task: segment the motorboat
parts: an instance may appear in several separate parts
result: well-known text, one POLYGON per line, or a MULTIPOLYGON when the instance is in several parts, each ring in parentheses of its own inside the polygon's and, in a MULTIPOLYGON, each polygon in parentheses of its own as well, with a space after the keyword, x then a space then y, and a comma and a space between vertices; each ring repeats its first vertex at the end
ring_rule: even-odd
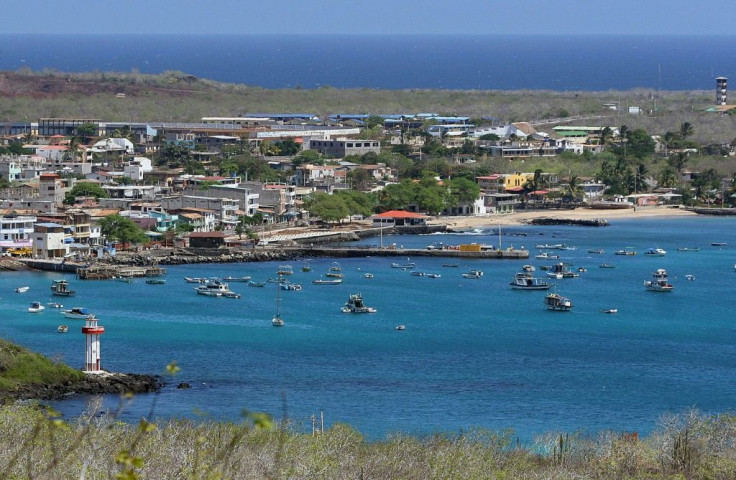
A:
POLYGON ((482 271, 473 269, 474 270, 470 270, 467 272, 462 274, 463 279, 464 278, 471 279, 478 279, 482 277, 483 276, 483 272, 482 271))
POLYGON ((409 269, 411 269, 415 268, 416 264, 412 262, 404 264, 394 263, 390 264, 392 268, 409 269))
POLYGON ((280 275, 292 275, 293 273, 293 269, 291 265, 279 265, 278 267, 277 274, 280 275))
POLYGON ((696 252, 700 251, 700 248, 698 247, 680 247, 676 249, 678 250, 676 251, 685 252, 692 251, 696 252))
POLYGON ((447 268, 456 268, 460 266, 457 264, 449 264, 445 263, 447 264, 443 264, 440 266, 447 268))
POLYGON ((362 296, 358 293, 359 294, 351 294, 347 302, 340 310, 344 313, 376 313, 377 310, 374 308, 365 306, 362 296))
POLYGON ((65 318, 83 320, 89 319, 95 316, 85 308, 81 307, 74 307, 68 310, 63 310, 62 313, 65 318))
POLYGON ((229 288, 227 283, 222 282, 218 280, 209 280, 204 283, 194 288, 197 294, 206 296, 219 297, 223 296, 224 293, 229 292, 229 288))
POLYGON ((327 273, 324 274, 324 276, 334 278, 342 278, 343 276, 342 270, 340 264, 334 261, 328 270, 327 273))
POLYGON ((23 287, 19 287, 15 288, 15 292, 18 293, 26 293, 31 288, 28 286, 21 286, 23 287))
POLYGON ((409 274, 412 276, 425 276, 426 274, 425 272, 417 271, 413 271, 409 274))
POLYGON ((553 285, 542 279, 534 277, 531 272, 522 271, 515 274, 513 281, 509 283, 512 289, 525 290, 547 290, 553 285))
POLYGON ((578 267, 577 270, 578 272, 583 273, 587 272, 587 269, 584 267, 578 267))
POLYGON ((363 277, 367 279, 371 279, 375 277, 374 276, 372 273, 367 272, 363 274, 363 277))
POLYGON ((611 264, 605 263, 599 265, 599 268, 607 268, 612 269, 610 268, 615 268, 615 266, 611 264))
POLYGON ((406 329, 406 326, 402 324, 395 326, 395 330, 400 331, 402 331, 406 329))
POLYGON ((63 306, 61 303, 55 302, 48 302, 47 305, 48 307, 58 309, 63 308, 63 306))
POLYGON ((605 251, 602 249, 588 249, 587 252, 593 254, 603 254, 605 251))
POLYGON ((67 333, 68 329, 68 326, 66 325, 59 325, 57 328, 57 332, 60 333, 67 333))
POLYGON ((343 283, 343 279, 314 279, 312 283, 316 285, 338 285, 343 283))
POLYGON ((308 263, 308 262, 305 261, 302 267, 301 266, 301 271, 304 272, 311 272, 311 268, 308 263))
POLYGON ((302 286, 298 284, 292 283, 281 283, 279 286, 281 290, 292 291, 300 291, 302 290, 302 286))
POLYGON ((615 255, 624 256, 632 256, 636 255, 636 251, 630 248, 626 248, 624 249, 620 249, 615 251, 614 253, 615 255))
POLYGON ((45 308, 40 302, 32 302, 28 308, 28 312, 31 313, 39 313, 46 309, 45 308))
POLYGON ((437 278, 441 278, 441 274, 430 273, 425 275, 429 278, 433 278, 435 279, 437 278))
POLYGON ((225 292, 224 291, 222 295, 224 298, 239 299, 241 298, 241 295, 235 292, 229 290, 225 292))
POLYGON ((672 291, 674 287, 669 283, 667 273, 665 269, 658 269, 652 273, 652 280, 645 281, 644 284, 645 288, 650 291, 661 292, 668 292, 672 291))
POLYGON ((151 279, 147 279, 145 282, 146 284, 155 285, 165 284, 167 280, 163 279, 159 279, 153 278, 151 279))
POLYGON ((265 282, 261 282, 249 281, 247 285, 250 287, 265 287, 265 282))
POLYGON ((688 281, 693 281, 695 280, 695 276, 691 274, 686 274, 685 277, 688 281))
POLYGON ((556 293, 550 293, 544 297, 543 301, 547 309, 553 311, 569 311, 573 307, 572 303, 568 298, 561 296, 556 293))
POLYGON ((524 272, 528 273, 532 273, 536 271, 536 269, 533 265, 525 264, 524 266, 523 264, 521 271, 524 272))
POLYGON ((51 289, 52 295, 57 296, 64 296, 69 297, 74 296, 76 292, 73 290, 69 289, 69 283, 65 280, 56 280, 52 281, 51 289))
POLYGON ((242 276, 238 277, 226 276, 227 277, 223 277, 223 281, 228 282, 248 282, 253 278, 250 276, 242 276))
POLYGON ((609 314, 614 314, 618 313, 618 309, 614 309, 616 308, 612 309, 605 309, 601 310, 602 313, 609 314))
POLYGON ((113 278, 116 279, 114 280, 121 282, 131 284, 135 281, 134 280, 132 277, 128 276, 118 276, 113 278))
POLYGON ((542 252, 535 256, 536 259, 559 259, 559 255, 553 254, 547 253, 549 252, 542 252))
POLYGON ((728 244, 725 242, 713 242, 712 241, 711 246, 715 246, 720 247, 725 246, 728 244))
POLYGON ((204 283, 208 280, 206 278, 196 277, 184 277, 185 281, 188 283, 197 283, 199 284, 204 283))
POLYGON ((663 249, 659 248, 648 248, 644 253, 645 255, 652 256, 665 256, 667 252, 663 249))
POLYGON ((554 264, 551 269, 547 272, 547 276, 551 278, 574 278, 579 276, 579 274, 572 271, 569 265, 562 262, 554 264))
POLYGON ((563 243, 558 248, 558 250, 565 250, 572 251, 577 250, 577 247, 573 246, 569 246, 563 243))
POLYGON ((562 246, 563 248, 563 244, 540 244, 535 246, 535 248, 540 249, 561 249, 562 246))

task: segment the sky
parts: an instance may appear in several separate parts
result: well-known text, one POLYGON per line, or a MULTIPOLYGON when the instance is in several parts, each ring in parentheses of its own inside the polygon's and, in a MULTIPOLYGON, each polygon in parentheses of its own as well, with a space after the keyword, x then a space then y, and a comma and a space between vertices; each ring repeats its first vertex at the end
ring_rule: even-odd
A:
POLYGON ((404 0, 118 0, 39 0, 12 2, 3 6, 3 34, 40 33, 71 34, 79 33, 102 34, 433 34, 568 34, 735 35, 736 2, 728 0, 404 0))

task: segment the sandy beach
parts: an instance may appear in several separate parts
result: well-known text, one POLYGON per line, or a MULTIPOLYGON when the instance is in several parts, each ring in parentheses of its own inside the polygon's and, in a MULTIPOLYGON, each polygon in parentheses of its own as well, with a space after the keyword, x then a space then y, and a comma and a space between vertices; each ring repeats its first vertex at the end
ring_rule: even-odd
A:
POLYGON ((641 207, 625 209, 599 209, 579 208, 572 210, 560 210, 528 211, 504 214, 477 216, 468 216, 436 217, 427 223, 434 225, 445 225, 451 228, 468 228, 492 225, 511 226, 522 225, 533 219, 541 218, 582 220, 605 219, 611 222, 617 219, 662 218, 693 216, 698 214, 683 209, 661 206, 651 206, 649 207, 641 207))

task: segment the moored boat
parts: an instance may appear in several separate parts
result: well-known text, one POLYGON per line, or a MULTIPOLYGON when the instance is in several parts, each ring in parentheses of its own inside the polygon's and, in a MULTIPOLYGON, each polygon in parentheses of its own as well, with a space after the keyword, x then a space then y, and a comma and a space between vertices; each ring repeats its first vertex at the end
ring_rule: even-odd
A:
POLYGON ((229 289, 228 284, 223 282, 219 280, 213 279, 214 280, 209 280, 202 284, 194 288, 197 294, 208 296, 216 297, 227 296, 231 298, 234 298, 229 289))
POLYGON ((147 279, 145 282, 146 284, 155 285, 165 284, 167 280, 163 279, 151 278, 153 279, 147 279))
POLYGON ((363 299, 360 293, 356 294, 351 294, 347 302, 340 310, 344 313, 376 313, 376 309, 371 307, 367 307, 364 303, 363 299))
POLYGON ((277 274, 280 275, 292 275, 293 273, 293 269, 291 265, 279 265, 278 267, 277 274))
POLYGON ((300 291, 302 290, 302 286, 298 284, 292 283, 282 283, 278 285, 281 290, 292 291, 300 291))
POLYGON ((184 277, 185 281, 188 283, 204 283, 208 280, 206 278, 196 277, 184 277))
POLYGON ((416 264, 412 262, 404 264, 392 263, 391 266, 393 268, 407 269, 411 269, 415 268, 416 264))
POLYGON ((605 251, 602 249, 588 249, 588 253, 595 254, 603 254, 605 251))
POLYGON ((316 285, 338 285, 343 283, 343 279, 314 279, 312 283, 316 285))
POLYGON ((50 308, 54 308, 58 309, 63 308, 63 305, 61 303, 55 302, 48 302, 47 304, 50 308))
POLYGON ((579 273, 572 272, 570 266, 562 262, 552 265, 552 268, 547 272, 547 276, 553 278, 574 278, 579 276, 579 273))
POLYGON ((372 273, 367 272, 363 274, 363 277, 367 279, 371 279, 375 277, 374 276, 372 273))
POLYGON ((625 248, 614 251, 615 255, 624 256, 632 256, 636 255, 636 251, 629 247, 625 248))
POLYGON ((19 287, 15 288, 15 292, 18 293, 26 293, 31 288, 28 286, 21 286, 23 287, 19 287))
POLYGON ((614 309, 616 308, 612 309, 605 309, 601 310, 602 313, 609 314, 614 314, 618 313, 618 309, 614 309))
POLYGON ((429 278, 441 278, 441 274, 430 273, 425 275, 428 277, 429 278))
POLYGON ((69 289, 69 283, 65 280, 56 280, 52 281, 51 289, 52 295, 57 296, 64 296, 69 297, 74 296, 76 292, 73 290, 69 289))
POLYGON ((514 278, 509 284, 512 289, 523 290, 547 290, 553 285, 539 278, 534 277, 532 273, 523 271, 515 274, 514 278))
POLYGON ((66 333, 68 330, 68 326, 66 325, 59 325, 57 328, 57 332, 60 333, 66 333))
POLYGON ((241 277, 225 276, 227 277, 223 277, 223 281, 228 282, 248 282, 253 278, 250 276, 239 276, 241 277))
POLYGON ((248 284, 249 287, 265 287, 265 282, 261 282, 249 281, 248 284))
POLYGON ((535 256, 536 259, 559 259, 559 255, 553 254, 547 253, 549 252, 542 252, 535 256))
POLYGON ((46 309, 45 308, 40 302, 32 302, 28 308, 28 312, 31 313, 39 313, 46 309))
POLYGON ((681 247, 677 248, 677 251, 682 252, 686 252, 691 251, 696 252, 700 251, 700 248, 698 247, 681 247))
POLYGON ((644 253, 644 255, 653 256, 665 256, 667 252, 663 249, 656 247, 658 248, 651 248, 647 249, 644 253))
POLYGON ((70 319, 85 320, 95 316, 85 308, 81 307, 72 307, 71 309, 62 311, 63 316, 70 319))
POLYGON ((572 303, 568 298, 561 296, 556 293, 550 293, 544 297, 543 301, 547 309, 553 311, 569 311, 573 307, 572 303))
POLYGON ((650 291, 661 292, 669 292, 673 290, 673 285, 669 283, 668 277, 667 273, 665 269, 658 269, 652 273, 652 280, 645 281, 644 284, 645 288, 650 291))
POLYGON ((467 272, 462 274, 463 279, 464 278, 471 279, 478 279, 482 277, 483 276, 483 272, 479 270, 476 269, 472 269, 467 272))

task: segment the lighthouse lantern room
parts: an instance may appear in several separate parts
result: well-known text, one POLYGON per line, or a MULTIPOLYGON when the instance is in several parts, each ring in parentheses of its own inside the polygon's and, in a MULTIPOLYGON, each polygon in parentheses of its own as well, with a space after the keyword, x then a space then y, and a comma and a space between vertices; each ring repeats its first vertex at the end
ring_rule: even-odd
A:
POLYGON ((105 330, 103 326, 98 325, 98 318, 91 316, 86 319, 85 326, 82 327, 82 332, 85 336, 85 363, 84 372, 101 372, 100 337, 104 332, 105 330))

